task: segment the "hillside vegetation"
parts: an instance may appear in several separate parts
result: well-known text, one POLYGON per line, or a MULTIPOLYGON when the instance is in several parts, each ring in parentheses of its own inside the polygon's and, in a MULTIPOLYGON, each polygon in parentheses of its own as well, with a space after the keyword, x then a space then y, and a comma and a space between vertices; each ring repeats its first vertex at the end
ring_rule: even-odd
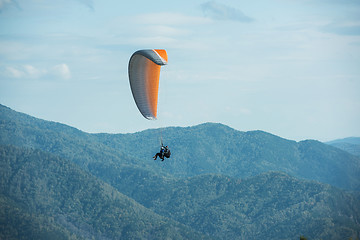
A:
POLYGON ((93 170, 99 165, 105 164, 111 168, 120 168, 124 166, 134 166, 171 176, 180 177, 188 177, 208 173, 213 173, 240 178, 252 176, 269 171, 282 171, 293 176, 311 180, 315 180, 345 189, 360 191, 360 158, 340 149, 312 140, 298 142, 287 140, 265 132, 259 131, 244 132, 238 131, 224 125, 209 123, 187 128, 173 127, 163 129, 161 134, 159 129, 148 130, 133 134, 89 134, 62 124, 40 120, 14 111, 1 105, 0 118, 0 144, 8 144, 33 148, 49 152, 70 160, 79 165, 85 170, 93 170), (160 135, 164 135, 165 144, 169 145, 172 153, 171 159, 162 163, 162 167, 152 162, 152 157, 159 149, 158 141, 160 135))
POLYGON ((312 140, 297 142, 284 139, 262 131, 241 132, 220 124, 208 123, 186 128, 172 127, 161 130, 166 144, 171 147, 172 157, 163 162, 151 159, 158 148, 160 129, 154 129, 132 134, 89 134, 63 124, 41 120, 12 110, 0 104, 0 200, 3 207, 0 212, 0 239, 26 239, 27 235, 39 239, 80 239, 287 239, 297 239, 302 235, 312 239, 355 239, 360 236, 360 204, 358 192, 360 184, 360 158, 340 149, 312 140), (351 190, 353 194, 344 190, 351 190))
POLYGON ((75 165, 58 157, 40 151, 5 146, 0 146, 0 177, 0 195, 5 207, 1 216, 5 221, 1 239, 15 238, 21 235, 25 240, 29 229, 36 235, 47 237, 57 235, 64 239, 70 236, 88 239, 93 237, 97 239, 186 239, 202 239, 201 234, 194 233, 191 229, 174 221, 161 216, 144 207, 133 200, 122 194, 112 187, 80 169, 75 165), (25 229, 20 226, 26 225, 25 229))
POLYGON ((356 156, 360 156, 360 137, 349 137, 351 138, 340 139, 328 142, 326 143, 328 144, 348 152, 356 156))

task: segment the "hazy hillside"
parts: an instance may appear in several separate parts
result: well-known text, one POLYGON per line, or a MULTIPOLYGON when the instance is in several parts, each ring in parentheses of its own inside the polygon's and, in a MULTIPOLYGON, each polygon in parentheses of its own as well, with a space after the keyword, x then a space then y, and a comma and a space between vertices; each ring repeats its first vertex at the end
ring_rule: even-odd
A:
POLYGON ((118 171, 104 171, 109 173, 107 177, 111 184, 127 195, 158 213, 193 227, 199 231, 213 234, 221 239, 295 239, 302 233, 312 239, 340 239, 345 236, 355 236, 360 230, 360 201, 351 195, 333 187, 312 181, 299 180, 279 172, 271 172, 244 179, 237 179, 219 175, 209 174, 183 179, 176 179, 158 176, 147 171, 130 168, 125 168, 118 171))
POLYGON ((359 156, 360 156, 360 137, 349 137, 351 138, 340 139, 328 142, 326 143, 328 144, 343 150, 348 152, 354 155, 359 156))
POLYGON ((0 210, 1 232, 0 238, 21 238, 26 235, 45 239, 55 235, 62 239, 94 238, 101 239, 199 239, 212 237, 216 239, 297 239, 301 234, 311 239, 346 239, 360 237, 360 200, 353 195, 327 184, 354 191, 360 188, 360 158, 334 147, 312 140, 297 142, 284 139, 262 131, 241 132, 220 124, 208 123, 186 128, 174 127, 149 130, 132 134, 89 134, 62 124, 37 119, 0 105, 0 201, 5 207, 0 210), (160 131, 172 151, 172 157, 163 162, 151 160, 158 147, 160 131))
POLYGON ((77 163, 86 170, 95 171, 98 165, 106 165, 110 168, 121 168, 125 166, 134 166, 170 176, 183 177, 195 176, 199 174, 210 173, 222 174, 235 177, 245 177, 252 176, 269 171, 282 171, 294 176, 312 180, 316 180, 346 189, 355 190, 360 190, 360 158, 334 147, 315 141, 307 141, 297 142, 284 139, 262 131, 241 132, 220 124, 209 123, 187 128, 173 127, 163 129, 160 135, 160 129, 148 130, 132 134, 88 134, 62 124, 44 121, 14 111, 1 105, 0 118, 0 143, 34 148, 53 153, 77 163), (159 136, 164 135, 164 142, 170 146, 172 153, 172 158, 164 162, 153 162, 152 157, 159 147, 159 136))
MULTIPOLYGON (((89 134, 63 124, 38 119, 12 110, 0 104, 0 143, 37 149, 53 153, 71 160, 81 166, 85 166, 91 162, 105 159, 112 162, 115 158, 117 163, 120 160, 129 165, 136 161, 132 158, 127 156, 121 152, 121 149, 110 148, 98 141, 93 134, 89 134)), ((138 160, 135 164, 139 165, 138 160)))
POLYGON ((327 142, 328 144, 339 143, 346 143, 355 144, 359 145, 360 143, 360 137, 347 137, 349 138, 338 139, 331 141, 327 142))
POLYGON ((180 224, 160 216, 142 206, 91 175, 79 169, 79 167, 67 161, 42 152, 38 150, 32 150, 7 146, 0 146, 0 195, 5 207, 1 211, 2 226, 1 239, 8 239, 23 236, 22 239, 27 239, 26 235, 30 233, 36 236, 44 236, 44 238, 55 235, 64 240, 70 236, 88 239, 190 239, 202 239, 203 236, 180 224))
MULTIPOLYGON (((166 136, 165 140, 172 150, 172 159, 166 162, 166 170, 174 176, 183 177, 193 176, 206 173, 215 173, 238 177, 245 177, 252 176, 269 171, 282 171, 294 176, 323 182, 347 189, 360 190, 360 158, 317 141, 309 140, 298 142, 287 140, 265 132, 259 131, 241 132, 220 124, 208 123, 186 128, 167 128, 162 130, 162 135, 166 136)), ((134 153, 145 160, 149 160, 149 156, 157 149, 148 147, 157 142, 157 138, 160 134, 160 130, 149 130, 129 135, 98 135, 100 141, 109 146, 121 149, 129 154, 134 153)))
POLYGON ((178 179, 162 177, 140 169, 132 168, 117 170, 118 177, 114 185, 124 193, 149 209, 145 208, 67 161, 36 150, 30 150, 6 146, 0 146, 1 167, 0 192, 5 208, 1 211, 0 219, 5 219, 2 233, 4 238, 14 237, 14 232, 20 236, 27 236, 29 231, 35 236, 45 237, 56 236, 60 239, 74 238, 119 239, 200 239, 205 237, 194 232, 199 231, 220 239, 294 239, 302 234, 312 238, 337 239, 344 237, 353 237, 360 232, 360 208, 359 201, 350 195, 330 186, 317 183, 298 180, 282 173, 272 172, 241 180, 218 175, 202 175, 186 179, 178 179), (176 222, 183 223, 187 228, 176 222))
POLYGON ((56 240, 59 239, 82 239, 77 237, 77 236, 58 224, 56 224, 52 218, 34 213, 34 212, 16 203, 11 199, 0 194, 0 239, 39 239, 43 240, 52 239, 56 240))

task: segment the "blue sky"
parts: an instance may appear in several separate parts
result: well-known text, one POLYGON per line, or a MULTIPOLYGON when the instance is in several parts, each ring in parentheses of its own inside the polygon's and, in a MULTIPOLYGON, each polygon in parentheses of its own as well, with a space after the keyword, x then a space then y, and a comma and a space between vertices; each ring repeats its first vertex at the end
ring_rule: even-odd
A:
POLYGON ((168 126, 190 126, 206 122, 219 122, 241 131, 262 130, 291 140, 315 139, 324 141, 351 136, 360 136, 360 0, 313 0, 207 1, 170 1, 52 0, 0 0, 0 103, 39 118, 64 123, 87 132, 126 133, 168 126), (167 49, 169 62, 161 71, 158 113, 158 121, 148 121, 140 115, 132 98, 127 75, 128 60, 134 51, 149 48, 167 49))

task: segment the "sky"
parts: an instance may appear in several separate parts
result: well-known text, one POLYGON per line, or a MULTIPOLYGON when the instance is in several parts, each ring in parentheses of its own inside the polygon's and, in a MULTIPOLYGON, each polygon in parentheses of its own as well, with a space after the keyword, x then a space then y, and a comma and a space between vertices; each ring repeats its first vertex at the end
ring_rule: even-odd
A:
POLYGON ((360 0, 265 0, 253 1, 231 0, 218 1, 196 0, 171 1, 165 0, 152 1, 78 0, 0 0, 0 103, 13 109, 43 119, 63 123, 90 133, 132 133, 151 128, 174 126, 186 127, 208 122, 222 123, 240 131, 262 130, 290 140, 314 139, 324 141, 360 135, 360 0), (158 119, 154 121, 145 120, 137 109, 130 90, 127 68, 132 53, 140 49, 167 49, 169 64, 161 68, 158 111, 158 119))

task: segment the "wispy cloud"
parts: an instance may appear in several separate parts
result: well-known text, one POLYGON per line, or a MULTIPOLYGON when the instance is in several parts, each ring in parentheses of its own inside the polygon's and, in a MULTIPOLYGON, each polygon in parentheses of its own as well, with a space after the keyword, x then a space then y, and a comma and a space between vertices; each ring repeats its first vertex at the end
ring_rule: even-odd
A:
POLYGON ((24 65, 16 66, 6 66, 5 69, 5 74, 8 78, 23 79, 43 79, 47 78, 56 79, 61 79, 66 80, 71 78, 71 73, 69 68, 67 64, 63 63, 51 67, 49 68, 38 68, 28 64, 24 65))
MULTIPOLYGON (((126 44, 148 46, 157 46, 161 45, 163 47, 180 48, 185 49, 194 47, 193 45, 198 43, 193 42, 194 31, 193 28, 209 25, 213 22, 211 19, 199 16, 194 16, 172 12, 151 12, 153 13, 142 14, 131 17, 130 21, 134 24, 131 30, 132 35, 127 36, 127 40, 126 44)), ((114 31, 118 31, 119 25, 124 26, 123 22, 130 20, 123 17, 117 17, 112 23, 114 31)))
POLYGON ((0 13, 5 7, 10 6, 12 6, 10 5, 17 7, 15 8, 21 9, 18 3, 16 2, 18 1, 12 0, 0 0, 0 13))
POLYGON ((324 3, 327 4, 345 5, 352 6, 358 6, 360 5, 360 1, 352 0, 341 0, 343 1, 335 0, 316 0, 318 1, 313 1, 319 4, 322 4, 322 7, 324 3))
POLYGON ((323 32, 331 33, 339 35, 356 36, 360 36, 360 22, 347 22, 345 23, 331 23, 324 26, 319 29, 323 32))
POLYGON ((216 20, 226 20, 244 22, 251 22, 255 20, 246 15, 240 10, 236 8, 212 1, 208 1, 208 2, 201 4, 201 7, 205 16, 216 20))
POLYGON ((0 10, 4 8, 5 6, 11 4, 12 2, 12 0, 0 0, 0 10))
POLYGON ((76 0, 81 3, 87 7, 91 10, 94 10, 94 5, 93 0, 76 0))
MULTIPOLYGON (((10 7, 11 6, 15 7, 20 10, 22 9, 20 5, 17 0, 0 0, 0 12, 6 8, 10 7)), ((93 11, 94 11, 94 5, 93 0, 77 0, 75 1, 68 1, 71 3, 77 2, 88 8, 93 11)), ((57 7, 57 4, 50 1, 49 2, 43 1, 37 1, 36 4, 40 4, 46 6, 46 7, 50 6, 57 7)))
POLYGON ((151 13, 139 15, 135 16, 133 20, 135 23, 142 24, 146 24, 157 25, 161 24, 174 25, 183 25, 192 24, 190 25, 199 24, 204 24, 209 22, 209 20, 203 17, 198 17, 190 16, 173 12, 159 12, 155 13, 151 13))
POLYGON ((46 71, 34 67, 34 66, 26 64, 27 65, 15 66, 7 66, 6 69, 6 75, 11 78, 19 78, 17 79, 25 78, 36 79, 40 78, 45 75, 46 71))
POLYGON ((11 78, 22 78, 24 76, 24 72, 21 70, 15 67, 7 66, 5 69, 5 75, 6 75, 11 78))
POLYGON ((67 64, 64 63, 56 65, 50 69, 50 74, 54 75, 56 77, 60 77, 58 78, 64 79, 66 80, 71 78, 71 73, 69 68, 67 64))

